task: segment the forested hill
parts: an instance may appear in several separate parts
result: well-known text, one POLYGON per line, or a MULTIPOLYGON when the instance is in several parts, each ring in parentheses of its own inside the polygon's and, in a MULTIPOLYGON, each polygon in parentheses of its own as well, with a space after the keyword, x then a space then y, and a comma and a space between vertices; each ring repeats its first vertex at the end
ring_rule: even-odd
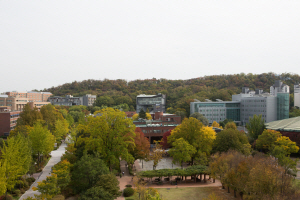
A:
POLYGON ((65 84, 47 89, 44 91, 49 91, 58 96, 64 96, 67 94, 71 94, 74 96, 81 96, 85 94, 95 94, 98 96, 106 96, 107 98, 101 100, 108 106, 113 106, 125 103, 131 106, 135 107, 136 96, 139 94, 155 94, 160 93, 167 94, 167 106, 170 111, 178 108, 182 108, 189 112, 189 102, 193 99, 198 99, 202 101, 209 99, 213 100, 218 99, 227 100, 231 100, 231 95, 234 94, 240 93, 242 87, 248 87, 252 90, 259 87, 268 93, 271 85, 273 85, 275 80, 281 80, 286 84, 290 86, 291 94, 293 93, 293 86, 296 82, 300 82, 300 78, 298 74, 291 74, 287 73, 279 74, 270 73, 256 74, 242 74, 226 75, 221 75, 207 76, 186 80, 178 80, 156 79, 136 80, 127 82, 126 80, 85 80, 81 82, 74 82, 65 84))

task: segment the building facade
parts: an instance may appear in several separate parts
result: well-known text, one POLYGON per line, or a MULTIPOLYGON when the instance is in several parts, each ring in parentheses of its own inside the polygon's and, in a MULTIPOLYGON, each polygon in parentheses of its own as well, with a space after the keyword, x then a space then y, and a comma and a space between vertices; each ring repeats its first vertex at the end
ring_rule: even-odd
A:
POLYGON ((53 94, 49 92, 37 92, 33 91, 25 92, 24 92, 13 91, 4 93, 10 97, 23 98, 27 98, 28 100, 28 102, 47 102, 49 97, 53 94))
POLYGON ((191 102, 190 105, 190 112, 191 114, 197 112, 201 113, 202 115, 208 119, 209 123, 213 123, 213 121, 217 121, 218 122, 223 121, 226 119, 231 119, 239 124, 240 120, 240 104, 239 102, 227 101, 222 101, 214 102, 210 101, 204 102, 197 101, 199 102, 191 102))
POLYGON ((214 121, 218 122, 223 121, 226 119, 230 119, 234 121, 239 124, 243 125, 249 122, 249 119, 256 115, 261 115, 263 119, 266 123, 271 122, 277 120, 285 119, 289 118, 289 86, 286 85, 279 81, 276 81, 272 87, 272 94, 264 93, 262 89, 257 89, 254 91, 250 91, 249 88, 245 87, 242 88, 242 94, 232 95, 232 101, 226 101, 217 100, 217 102, 213 102, 207 99, 206 102, 195 101, 190 103, 190 113, 198 112, 205 116, 209 121, 210 124, 214 121))
POLYGON ((96 100, 96 95, 86 94, 85 96, 81 97, 74 97, 71 95, 66 95, 66 97, 62 97, 58 96, 51 97, 48 99, 51 104, 53 105, 66 106, 81 105, 88 106, 92 106, 96 100))
POLYGON ((12 130, 16 127, 17 123, 17 119, 19 118, 19 115, 21 111, 11 111, 11 108, 9 107, 0 107, 0 136, 8 136, 11 130, 12 130))
POLYGON ((136 97, 136 111, 138 114, 141 110, 142 109, 146 112, 147 108, 148 109, 150 113, 161 112, 166 112, 166 95, 160 93, 156 95, 149 95, 141 94, 136 97))
POLYGON ((298 83, 299 84, 295 84, 294 87, 294 106, 300 108, 300 84, 298 83))

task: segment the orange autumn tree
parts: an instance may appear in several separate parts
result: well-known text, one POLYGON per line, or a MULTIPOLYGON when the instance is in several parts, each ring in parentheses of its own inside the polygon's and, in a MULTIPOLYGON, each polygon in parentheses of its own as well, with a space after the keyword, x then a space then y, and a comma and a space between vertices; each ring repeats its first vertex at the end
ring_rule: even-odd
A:
POLYGON ((147 159, 149 155, 150 149, 150 143, 147 137, 145 137, 143 132, 142 132, 140 128, 136 128, 135 131, 136 137, 135 135, 134 140, 135 146, 131 146, 131 148, 130 152, 135 159, 147 159))

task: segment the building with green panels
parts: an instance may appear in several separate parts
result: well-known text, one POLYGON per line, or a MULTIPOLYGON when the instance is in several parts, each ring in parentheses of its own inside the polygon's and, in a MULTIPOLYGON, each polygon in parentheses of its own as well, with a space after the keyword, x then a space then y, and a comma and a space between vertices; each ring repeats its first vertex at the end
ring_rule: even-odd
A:
POLYGON ((217 101, 213 102, 207 99, 206 102, 195 101, 190 103, 190 114, 196 112, 200 113, 208 119, 209 123, 224 121, 226 119, 230 119, 244 126, 254 115, 261 115, 265 123, 271 122, 277 120, 285 119, 289 118, 289 91, 289 86, 286 85, 279 81, 278 81, 271 87, 273 94, 265 93, 260 89, 256 89, 256 91, 251 91, 246 87, 243 88, 241 94, 232 95, 232 101, 224 101, 217 99, 217 101))
POLYGON ((239 124, 240 120, 240 104, 239 102, 225 101, 219 101, 217 102, 191 102, 190 108, 191 114, 195 112, 199 112, 200 113, 208 119, 209 123, 213 123, 213 121, 217 121, 218 122, 223 121, 226 119, 231 119, 239 124))
POLYGON ((288 119, 289 117, 289 93, 277 93, 277 120, 288 119))

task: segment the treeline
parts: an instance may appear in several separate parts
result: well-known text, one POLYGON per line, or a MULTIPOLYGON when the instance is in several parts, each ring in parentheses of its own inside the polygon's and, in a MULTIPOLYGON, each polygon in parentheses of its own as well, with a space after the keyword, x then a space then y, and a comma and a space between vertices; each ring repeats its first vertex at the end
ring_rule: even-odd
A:
MULTIPOLYGON (((96 103, 99 107, 103 105, 110 107, 117 106, 121 104, 127 104, 131 110, 136 107, 136 96, 140 94, 154 94, 161 93, 167 95, 167 108, 169 108, 169 112, 175 113, 177 109, 184 109, 189 117, 189 102, 196 98, 202 101, 209 99, 213 100, 218 99, 227 100, 231 100, 231 95, 234 94, 240 93, 242 87, 248 87, 252 90, 259 88, 267 92, 269 92, 270 85, 273 85, 275 80, 280 80, 290 86, 291 94, 293 93, 293 86, 296 82, 300 82, 300 76, 297 74, 283 73, 278 75, 270 72, 271 73, 255 74, 243 74, 206 76, 198 78, 186 80, 151 79, 128 81, 119 79, 117 80, 91 80, 91 79, 78 82, 67 83, 56 87, 49 88, 43 90, 51 92, 55 95, 62 96, 69 94, 76 96, 81 96, 85 94, 93 94, 103 98, 96 103)), ((293 105, 293 98, 291 98, 291 108, 293 105)))

